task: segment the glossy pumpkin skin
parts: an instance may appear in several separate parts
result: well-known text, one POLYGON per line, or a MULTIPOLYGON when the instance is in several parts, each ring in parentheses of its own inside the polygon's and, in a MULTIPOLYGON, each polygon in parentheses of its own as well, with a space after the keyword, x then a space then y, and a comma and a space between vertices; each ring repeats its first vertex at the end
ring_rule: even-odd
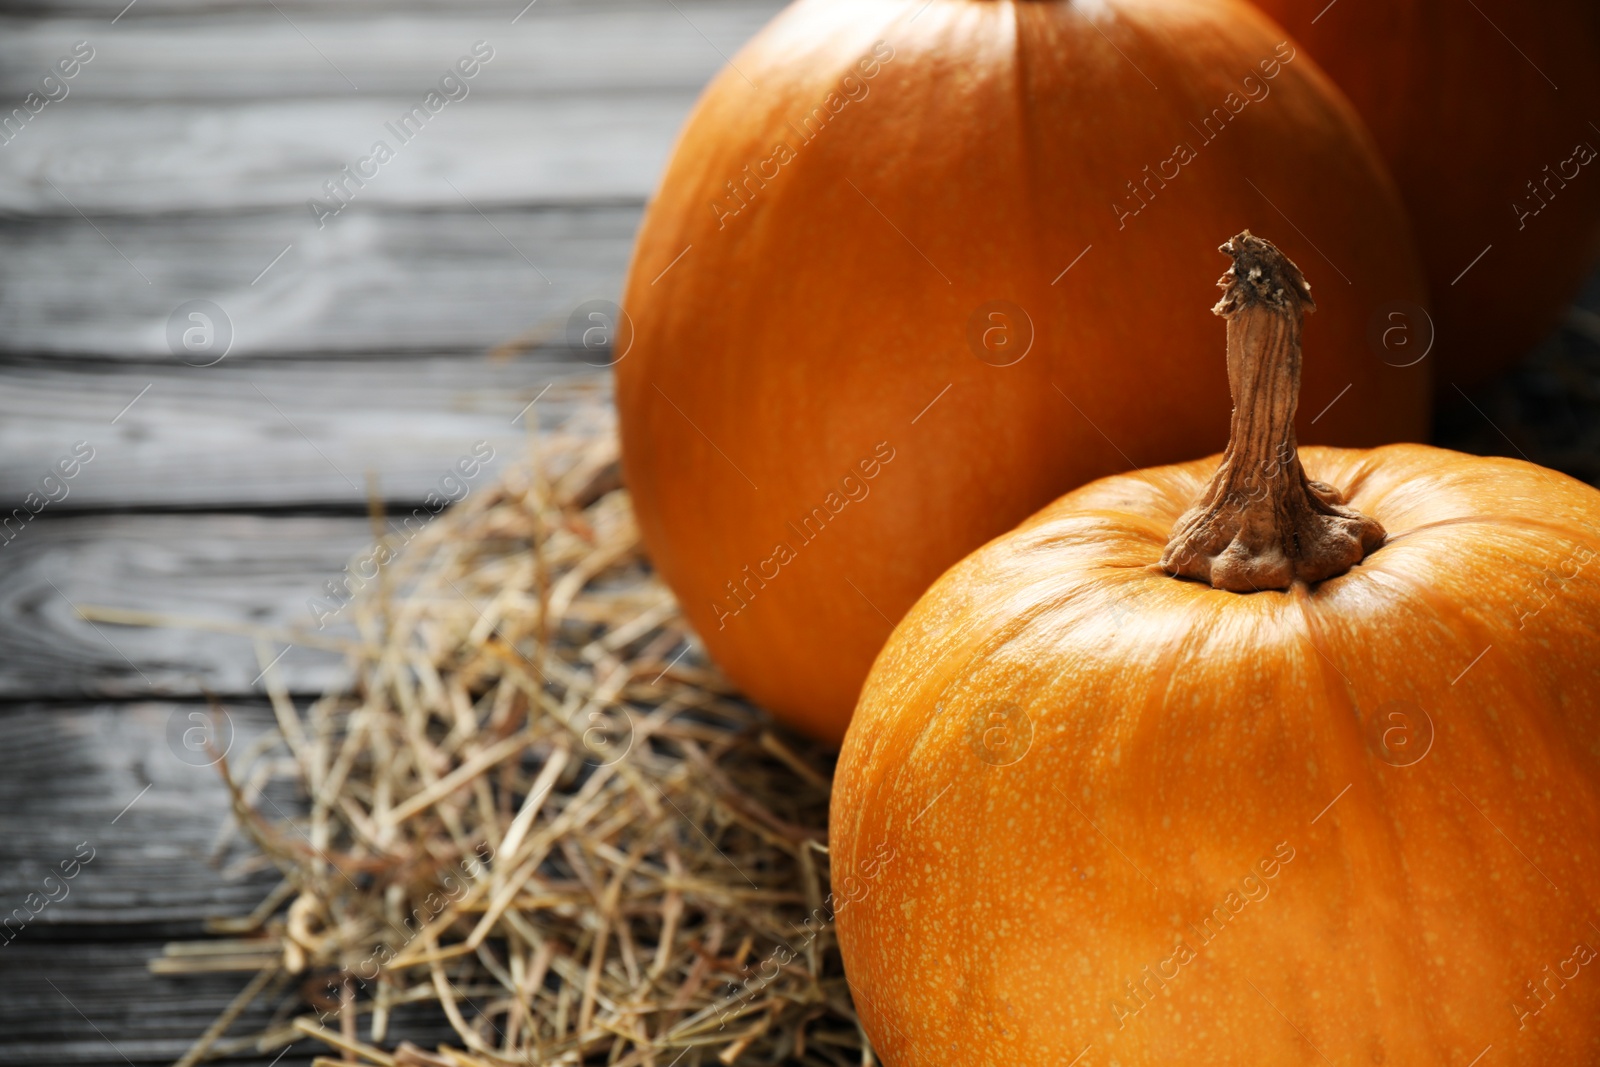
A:
POLYGON ((1301 439, 1356 446, 1424 436, 1430 365, 1390 367, 1369 346, 1369 328, 1388 303, 1426 299, 1397 196, 1347 103, 1277 29, 1244 3, 1110 0, 1102 5, 970 0, 799 0, 735 57, 695 109, 643 224, 624 299, 634 338, 616 368, 625 472, 649 553, 721 667, 751 696, 812 735, 838 741, 874 656, 901 615, 946 567, 1068 489, 1117 470, 1204 454, 1223 446, 1229 395, 1219 379, 1183 391, 1151 389, 1215 360, 1216 327, 1209 313, 1216 235, 1255 225, 1303 261, 1335 263, 1306 336, 1329 356, 1307 368, 1301 439), (1021 306, 1032 325, 1033 343, 1019 362, 997 367, 1026 332, 1018 315, 996 322, 975 313, 994 300, 1021 306), (1199 126, 1234 93, 1243 106, 1208 143, 1199 126), (817 132, 804 117, 832 100, 839 108, 817 132), (1186 143, 1196 158, 1171 166, 1162 167, 1186 143), (1149 181, 1143 208, 1127 187, 1149 181))
POLYGON ((1600 79, 1600 7, 1591 0, 1474 0, 1477 10, 1452 0, 1342 0, 1330 9, 1304 0, 1256 0, 1257 5, 1277 19, 1341 87, 1369 125, 1405 199, 1428 275, 1438 325, 1436 387, 1455 398, 1452 382, 1469 385, 1513 364, 1552 329, 1600 254, 1600 157, 1581 164, 1573 156, 1577 145, 1600 151, 1600 79))
POLYGON ((1345 490, 1352 506, 1385 524, 1390 540, 1350 572, 1312 587, 1241 595, 1170 577, 1155 566, 1176 519, 1211 478, 1217 458, 1103 479, 1064 497, 949 570, 908 615, 876 662, 842 751, 833 792, 830 839, 838 931, 855 1004, 887 1065, 1062 1065, 1092 1045, 1081 1062, 1094 1065, 1391 1064, 1462 1067, 1492 1044, 1495 1064, 1600 1063, 1600 770, 1600 492, 1529 464, 1402 445, 1370 450, 1302 449, 1308 474, 1345 490), (1541 1010, 1524 982, 1550 983, 1541 1010), (1139 1010, 1125 982, 1145 983, 1139 1010))

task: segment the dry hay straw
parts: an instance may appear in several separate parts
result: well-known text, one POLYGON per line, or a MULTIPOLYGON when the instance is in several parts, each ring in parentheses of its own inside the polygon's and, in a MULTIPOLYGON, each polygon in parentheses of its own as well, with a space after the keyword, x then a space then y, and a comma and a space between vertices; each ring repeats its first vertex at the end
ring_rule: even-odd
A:
POLYGON ((434 519, 384 565, 376 582, 345 609, 357 632, 354 687, 322 697, 302 715, 269 670, 278 729, 233 766, 221 760, 240 826, 283 872, 286 881, 251 918, 212 927, 242 937, 207 945, 171 946, 156 970, 213 969, 259 969, 254 981, 191 1051, 186 1063, 252 1044, 263 1051, 312 1034, 355 1061, 386 1065, 577 1064, 653 1067, 741 1062, 872 1063, 849 997, 832 932, 825 846, 829 755, 782 732, 736 696, 703 660, 675 601, 645 564, 610 429, 544 439, 544 452, 434 519), (314 1010, 256 1037, 223 1042, 220 1037, 257 995, 294 983, 314 1010), (408 1044, 384 1050, 396 1009, 420 1001, 441 1005, 458 1040, 429 1053, 408 1044), (292 820, 263 791, 286 766, 305 804, 292 820))

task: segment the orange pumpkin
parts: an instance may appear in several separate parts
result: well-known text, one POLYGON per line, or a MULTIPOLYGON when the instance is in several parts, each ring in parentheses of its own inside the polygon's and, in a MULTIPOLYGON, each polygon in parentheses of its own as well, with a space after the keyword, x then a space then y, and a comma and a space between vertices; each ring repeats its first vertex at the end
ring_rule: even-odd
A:
POLYGON ((1333 355, 1310 373, 1305 434, 1346 445, 1419 438, 1427 431, 1428 361, 1413 367, 1369 342, 1385 330, 1404 341, 1406 315, 1424 296, 1393 188, 1347 104, 1264 17, 1243 3, 1166 0, 997 4, 978 0, 798 0, 730 62, 694 110, 643 224, 623 301, 633 329, 616 369, 625 471, 648 550, 715 658, 746 693, 815 736, 839 740, 873 657, 898 619, 945 567, 1069 488, 1114 471, 1220 448, 1226 389, 1192 374, 1208 347, 1198 255, 1217 226, 1265 215, 1283 219, 1292 250, 1338 271, 1311 334, 1333 355), (1152 386, 1192 378, 1186 390, 1152 386))
POLYGON ((1067 495, 949 570, 908 615, 876 662, 840 756, 830 812, 834 905, 847 976, 867 1032, 889 1066, 1379 1064, 1434 1066, 1600 1064, 1600 525, 1600 492, 1526 462, 1472 457, 1420 445, 1297 451, 1291 419, 1300 370, 1298 273, 1266 243, 1240 235, 1225 300, 1235 436, 1223 457, 1108 477, 1067 495))
POLYGON ((1255 0, 1305 47, 1348 95, 1375 135, 1409 209, 1427 271, 1437 322, 1437 388, 1455 398, 1453 383, 1470 384, 1509 366, 1551 331, 1600 251, 1600 73, 1600 4, 1583 0, 1344 0, 1335 5, 1299 0, 1255 0))

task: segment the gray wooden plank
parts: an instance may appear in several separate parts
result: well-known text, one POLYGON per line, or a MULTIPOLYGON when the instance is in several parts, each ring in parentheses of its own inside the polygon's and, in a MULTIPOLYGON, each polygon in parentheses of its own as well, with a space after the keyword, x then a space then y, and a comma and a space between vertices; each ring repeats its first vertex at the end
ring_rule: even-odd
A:
POLYGON ((477 352, 534 330, 554 343, 565 344, 565 321, 579 304, 595 299, 618 299, 641 209, 636 204, 555 210, 378 211, 354 208, 320 232, 303 208, 253 214, 106 218, 91 224, 78 216, 0 222, 9 254, 0 258, 0 352, 85 354, 173 360, 166 324, 180 305, 195 298, 212 301, 228 316, 233 338, 229 356, 358 352, 477 352))
POLYGON ((697 90, 731 53, 783 6, 776 0, 684 0, 676 8, 667 2, 554 6, 543 0, 512 25, 510 20, 524 5, 434 6, 432 10, 399 14, 385 4, 381 18, 357 5, 322 5, 289 18, 263 3, 249 10, 149 17, 144 0, 112 29, 104 17, 0 17, 0 100, 22 99, 78 41, 88 41, 94 57, 68 81, 63 110, 81 101, 341 97, 359 93, 380 97, 419 97, 479 39, 488 42, 494 56, 467 84, 469 97, 618 91, 697 90))
POLYGON ((413 98, 349 93, 349 98, 232 104, 183 101, 157 104, 72 101, 41 112, 0 154, 0 211, 50 215, 195 212, 293 206, 302 210, 312 197, 333 201, 323 187, 347 165, 356 168, 380 140, 395 153, 356 193, 363 206, 394 205, 486 208, 503 204, 577 204, 605 200, 639 201, 651 192, 695 94, 692 90, 577 94, 528 100, 470 97, 441 111, 405 143, 385 127, 420 102, 428 87, 422 85, 413 98))
MULTIPOLYGON (((339 617, 318 616, 309 605, 372 540, 369 522, 360 517, 135 514, 37 518, 0 552, 0 699, 110 697, 200 696, 206 691, 227 694, 264 694, 254 632, 343 635, 339 617), (106 608, 148 613, 193 623, 174 627, 146 627, 89 621, 81 613, 106 608)), ((338 652, 294 647, 274 667, 293 691, 314 694, 346 677, 338 652)), ((288 642, 272 640, 269 655, 276 656, 288 642)))
MULTIPOLYGON (((247 915, 281 878, 273 871, 223 870, 211 856, 220 832, 231 818, 226 791, 210 758, 193 730, 206 728, 206 705, 140 702, 124 705, 23 707, 0 711, 0 740, 9 766, 0 783, 0 918, 12 920, 0 934, 0 958, 52 927, 162 923, 198 930, 206 915, 247 915)), ((271 724, 271 714, 263 706, 229 705, 212 736, 240 753, 271 724)), ((293 811, 291 796, 273 793, 273 802, 293 811)), ((237 847, 221 857, 236 860, 248 851, 237 847)))
POLYGON ((0 210, 49 215, 202 211, 292 205, 327 196, 323 184, 385 142, 397 153, 359 190, 362 203, 443 205, 641 200, 653 186, 673 137, 697 92, 718 66, 780 6, 773 0, 721 0, 543 5, 463 10, 418 6, 411 15, 390 11, 379 19, 364 5, 289 14, 278 4, 167 7, 186 14, 162 18, 157 0, 148 0, 116 25, 94 4, 95 18, 8 18, 0 28, 0 90, 19 103, 30 90, 53 98, 40 109, 9 110, 0 163, 0 210), (412 137, 387 129, 438 85, 446 69, 477 49, 482 68, 412 137), (62 59, 92 51, 70 79, 44 82, 62 59))
MULTIPOLYGON (((521 21, 534 17, 533 13, 582 7, 619 11, 646 11, 669 6, 669 0, 539 0, 533 5, 524 0, 138 0, 130 5, 129 0, 0 0, 0 14, 31 17, 82 17, 108 25, 129 25, 148 19, 246 13, 263 14, 279 9, 298 20, 325 14, 366 15, 425 14, 445 12, 508 22, 522 13, 521 21)), ((697 6, 737 6, 751 0, 696 0, 697 6)))
MULTIPOLYGON (((191 977, 155 976, 146 973, 146 961, 161 953, 161 941, 146 940, 103 944, 19 943, 0 949, 0 1066, 33 1067, 44 1064, 101 1067, 173 1063, 222 1011, 251 976, 230 974, 191 977)), ((255 1053, 222 1061, 243 1067, 306 1067, 322 1050, 305 1041, 274 1061, 278 1053, 255 1053)), ((272 1017, 272 1004, 262 1003, 239 1019, 235 1032, 240 1035, 264 1029, 272 1017)))
POLYGON ((575 416, 603 418, 610 378, 587 364, 533 359, 419 357, 413 359, 232 361, 201 368, 176 363, 0 362, 0 517, 24 507, 49 516, 86 508, 135 507, 215 508, 302 505, 366 506, 369 472, 382 496, 397 506, 424 502, 479 441, 492 453, 490 472, 527 447, 530 418, 549 428, 575 416), (59 488, 44 479, 75 450, 94 454, 59 488))
MULTIPOLYGON (((242 989, 251 975, 231 974, 180 977, 147 974, 146 961, 162 952, 161 941, 147 940, 99 943, 21 942, 0 950, 0 1065, 31 1067, 47 1064, 77 1067, 123 1067, 174 1062, 242 989)), ((428 1050, 453 1036, 439 1013, 419 1004, 396 1009, 388 1044, 407 1039, 428 1050)), ((284 1050, 261 1053, 248 1050, 219 1061, 238 1067, 304 1067, 328 1048, 306 1039, 284 1050)), ((264 1031, 273 1020, 274 1011, 302 1011, 292 1000, 298 984, 275 997, 261 999, 239 1019, 229 1034, 238 1039, 264 1031)), ((337 1016, 329 1016, 328 1025, 337 1027, 337 1016)), ((359 1036, 369 1036, 363 1024, 359 1036)))

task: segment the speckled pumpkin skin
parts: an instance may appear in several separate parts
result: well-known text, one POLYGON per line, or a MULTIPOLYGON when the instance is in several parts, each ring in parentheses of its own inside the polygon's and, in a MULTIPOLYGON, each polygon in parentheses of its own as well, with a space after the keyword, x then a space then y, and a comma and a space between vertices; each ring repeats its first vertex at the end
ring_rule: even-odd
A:
POLYGON ((1600 491, 1529 464, 1403 444, 1371 450, 1302 449, 1305 468, 1386 526, 1390 540, 1351 572, 1312 588, 1238 595, 1165 576, 1155 565, 1176 518, 1211 478, 1217 458, 1103 479, 1066 496, 949 570, 900 624, 873 668, 840 757, 833 795, 831 842, 837 927, 854 1000, 876 1049, 890 1067, 1100 1067, 1369 1064, 1439 1067, 1600 1064, 1600 606, 1600 491))

